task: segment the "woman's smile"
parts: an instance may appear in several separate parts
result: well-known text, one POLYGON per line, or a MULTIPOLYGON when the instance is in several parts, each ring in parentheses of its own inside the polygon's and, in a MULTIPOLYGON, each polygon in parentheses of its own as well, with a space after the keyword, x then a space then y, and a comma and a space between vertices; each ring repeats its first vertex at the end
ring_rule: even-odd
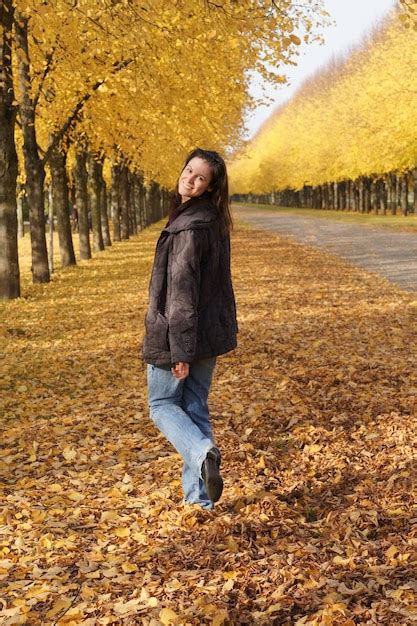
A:
POLYGON ((181 196, 182 202, 185 202, 190 199, 202 195, 206 190, 210 190, 210 185, 212 178, 212 170, 210 166, 206 161, 199 157, 195 157, 186 164, 180 176, 178 186, 178 191, 181 196))

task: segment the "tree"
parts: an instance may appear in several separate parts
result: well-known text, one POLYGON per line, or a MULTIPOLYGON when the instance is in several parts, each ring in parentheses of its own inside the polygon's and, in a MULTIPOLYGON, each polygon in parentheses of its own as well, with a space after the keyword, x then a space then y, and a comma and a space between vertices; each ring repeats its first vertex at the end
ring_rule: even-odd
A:
POLYGON ((14 103, 14 93, 12 75, 12 49, 11 42, 13 18, 13 9, 12 0, 3 0, 0 5, 0 135, 1 139, 0 148, 0 287, 2 299, 8 299, 20 296, 20 288, 17 243, 16 183, 17 179, 17 156, 14 138, 16 107, 14 103))

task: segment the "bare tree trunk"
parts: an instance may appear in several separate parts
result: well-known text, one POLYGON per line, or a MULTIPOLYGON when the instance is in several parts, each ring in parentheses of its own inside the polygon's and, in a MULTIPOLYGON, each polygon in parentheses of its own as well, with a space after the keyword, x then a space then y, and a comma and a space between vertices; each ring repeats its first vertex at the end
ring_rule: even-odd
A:
POLYGON ((386 182, 383 178, 380 181, 379 193, 380 211, 383 215, 386 215, 387 211, 387 193, 386 182))
POLYGON ((401 211, 404 216, 408 216, 408 173, 406 172, 399 177, 400 183, 400 191, 399 189, 400 197, 400 201, 401 211))
POLYGON ((102 236, 101 221, 100 198, 100 164, 95 159, 92 154, 89 154, 87 159, 88 179, 88 187, 90 203, 93 234, 93 251, 100 251, 104 249, 104 245, 102 236))
POLYGON ((86 164, 87 154, 79 145, 77 148, 73 172, 75 191, 75 202, 78 220, 79 244, 80 258, 86 260, 91 258, 91 251, 89 233, 88 206, 87 175, 86 164))
POLYGON ((147 223, 146 210, 146 189, 144 183, 143 178, 141 175, 139 187, 140 197, 140 221, 141 227, 142 229, 146 227, 147 223))
POLYGON ((111 239, 110 234, 108 213, 107 190, 106 183, 103 177, 101 181, 100 199, 101 211, 101 221, 103 241, 105 247, 111 246, 111 239))
POLYGON ((23 148, 26 178, 26 190, 28 199, 32 256, 32 275, 34 283, 44 283, 50 280, 46 242, 43 191, 45 172, 44 167, 40 159, 36 137, 34 104, 30 92, 30 79, 28 37, 28 18, 19 15, 15 23, 15 27, 19 64, 19 81, 21 96, 21 101, 19 107, 23 138, 23 148))
POLYGON ((129 239, 129 212, 128 189, 128 175, 127 166, 123 165, 121 168, 120 179, 120 187, 119 185, 120 192, 119 197, 121 213, 121 239, 129 239))
POLYGON ((20 278, 18 258, 17 221, 16 189, 17 173, 17 156, 14 135, 16 112, 16 108, 13 104, 14 98, 12 70, 12 51, 11 38, 13 19, 13 5, 12 0, 3 0, 0 4, 0 297, 5 300, 20 297, 20 278))
POLYGON ((137 213, 136 198, 137 200, 136 191, 136 178, 135 174, 131 172, 129 175, 129 190, 130 208, 131 224, 132 230, 132 234, 136 234, 138 232, 137 217, 137 213))
POLYGON ((113 226, 113 241, 121 241, 120 214, 120 164, 114 164, 111 168, 111 188, 110 192, 111 204, 111 214, 113 226))
POLYGON ((376 181, 373 179, 371 179, 369 183, 369 193, 370 197, 369 200, 370 210, 374 212, 376 214, 378 214, 377 192, 376 181))
POLYGON ((390 214, 395 214, 396 210, 395 209, 395 178, 394 176, 391 172, 387 177, 387 204, 388 210, 392 213, 390 214))
POLYGON ((46 189, 45 199, 48 211, 49 231, 48 263, 49 271, 52 276, 54 269, 54 205, 53 201, 52 184, 46 189))
POLYGON ((339 184, 336 182, 331 185, 332 201, 332 208, 336 210, 340 210, 339 199, 339 184))
POLYGON ((49 163, 50 167, 52 182, 52 200, 55 213, 57 217, 57 226, 59 241, 61 267, 65 267, 77 264, 76 263, 73 245, 69 209, 69 199, 68 182, 66 170, 66 155, 57 148, 51 150, 49 163))
POLYGON ((17 212, 18 234, 18 238, 24 237, 25 233, 24 226, 23 201, 24 186, 17 182, 17 194, 16 198, 17 206, 17 212))
POLYGON ((362 176, 359 180, 359 189, 358 187, 359 195, 359 209, 361 213, 363 213, 365 209, 365 189, 363 177, 362 176))
POLYGON ((414 215, 417 215, 417 168, 414 168, 412 172, 413 190, 413 204, 412 206, 414 215))
POLYGON ((76 206, 76 202, 75 185, 73 179, 69 187, 69 213, 70 217, 71 229, 72 233, 78 233, 78 214, 76 206))

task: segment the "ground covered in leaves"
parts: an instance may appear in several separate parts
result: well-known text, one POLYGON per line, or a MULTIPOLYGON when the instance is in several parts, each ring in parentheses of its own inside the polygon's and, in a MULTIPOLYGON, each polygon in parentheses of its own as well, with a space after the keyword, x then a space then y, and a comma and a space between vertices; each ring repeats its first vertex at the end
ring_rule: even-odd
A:
POLYGON ((139 356, 150 271, 159 224, 123 243, 117 243, 88 262, 57 273, 50 285, 26 286, 23 299, 1 304, 2 394, 6 407, 1 421, 0 624, 61 625, 139 624, 144 625, 311 624, 413 624, 416 619, 416 551, 413 454, 416 450, 417 298, 327 255, 274 235, 238 227, 233 238, 233 270, 239 317, 239 349, 219 359, 211 399, 213 423, 224 461, 225 492, 214 513, 181 505, 180 459, 155 429, 147 416, 145 370, 139 356))

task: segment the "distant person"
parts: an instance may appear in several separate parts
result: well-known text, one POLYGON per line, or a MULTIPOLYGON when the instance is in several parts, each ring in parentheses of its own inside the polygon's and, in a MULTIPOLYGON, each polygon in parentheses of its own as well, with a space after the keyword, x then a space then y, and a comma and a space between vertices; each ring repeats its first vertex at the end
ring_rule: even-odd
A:
POLYGON ((197 148, 188 155, 173 194, 169 220, 158 239, 149 290, 150 302, 145 322, 146 330, 143 349, 143 358, 147 364, 148 398, 151 418, 159 429, 172 444, 183 459, 182 482, 185 502, 198 504, 210 510, 222 495, 223 483, 220 473, 221 454, 214 440, 207 401, 217 356, 236 348, 237 323, 235 302, 230 271, 230 231, 232 223, 228 199, 228 181, 225 162, 216 152, 197 148))

